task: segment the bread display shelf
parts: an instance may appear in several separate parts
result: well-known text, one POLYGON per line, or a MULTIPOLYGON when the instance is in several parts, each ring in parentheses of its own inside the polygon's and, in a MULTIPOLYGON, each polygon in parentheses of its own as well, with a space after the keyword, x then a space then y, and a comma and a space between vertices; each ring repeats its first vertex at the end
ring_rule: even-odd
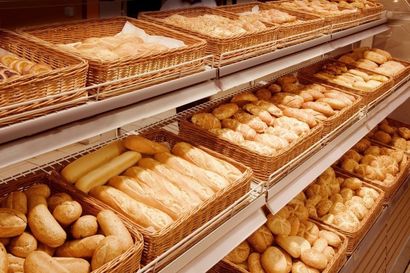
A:
MULTIPOLYGON (((31 173, 23 177, 17 178, 16 180, 10 179, 7 184, 0 185, 0 199, 4 198, 14 191, 22 191, 33 185, 40 184, 47 184, 51 190, 51 193, 69 193, 73 199, 81 204, 83 213, 84 213, 96 216, 101 211, 105 209, 105 207, 99 205, 95 202, 87 197, 78 195, 75 191, 71 191, 63 184, 49 180, 46 174, 42 171, 35 173, 31 173)), ((92 273, 115 272, 113 273, 134 272, 140 268, 140 263, 143 247, 143 237, 128 220, 120 215, 120 217, 126 227, 130 233, 134 241, 134 245, 125 252, 96 270, 92 271, 92 273)))
POLYGON ((63 44, 78 42, 87 38, 96 37, 112 36, 120 32, 127 21, 133 24, 133 25, 142 29, 149 35, 156 35, 175 38, 185 43, 186 46, 177 48, 164 50, 159 53, 149 53, 143 56, 121 58, 114 61, 102 61, 87 59, 89 65, 87 85, 93 85, 113 81, 112 83, 95 89, 91 89, 90 94, 98 93, 98 100, 131 91, 123 88, 131 85, 135 88, 140 88, 159 83, 172 79, 202 71, 205 69, 205 48, 206 42, 195 37, 148 22, 127 17, 114 17, 107 19, 93 19, 50 25, 24 28, 20 30, 25 34, 49 42, 54 48, 58 44, 65 43, 63 44), (153 75, 148 72, 159 71, 153 75), (142 75, 135 79, 134 75, 142 75), (115 81, 122 78, 125 80, 115 81))
MULTIPOLYGON (((252 171, 247 167, 229 158, 201 146, 197 146, 209 154, 232 164, 242 172, 242 177, 237 180, 224 189, 219 191, 192 211, 179 218, 165 228, 157 232, 150 231, 140 226, 134 222, 135 228, 144 235, 144 248, 142 258, 142 262, 146 264, 153 260, 167 250, 186 237, 243 196, 249 191, 252 177, 252 171)), ((167 143, 172 147, 176 143, 185 140, 165 130, 151 130, 141 135, 156 142, 167 143)), ((63 183, 71 190, 77 192, 78 195, 89 199, 105 208, 111 208, 100 201, 81 192, 66 182, 59 173, 54 172, 51 179, 59 183, 63 183)), ((72 157, 65 162, 60 162, 55 167, 58 172, 62 164, 68 163, 76 158, 72 157)))
POLYGON ((251 2, 243 4, 233 5, 218 7, 218 9, 237 14, 249 11, 255 6, 258 6, 260 10, 265 10, 274 9, 285 12, 293 16, 296 16, 299 21, 295 23, 294 22, 281 24, 275 24, 278 28, 277 40, 278 48, 289 46, 319 37, 328 32, 328 26, 324 25, 324 19, 316 15, 283 8, 276 4, 270 3, 251 2))
POLYGON ((324 60, 325 61, 320 61, 310 66, 303 68, 298 72, 304 76, 317 82, 324 83, 331 86, 359 95, 362 97, 362 106, 370 103, 387 92, 394 86, 393 80, 388 76, 389 80, 387 82, 383 82, 379 87, 371 91, 366 91, 354 88, 350 88, 340 85, 318 78, 314 74, 322 70, 322 66, 330 62, 338 64, 339 63, 345 65, 350 69, 353 68, 360 71, 364 72, 368 74, 381 75, 374 72, 359 68, 336 61, 324 60))
POLYGON ((274 51, 277 47, 276 41, 277 33, 277 27, 271 26, 264 30, 251 32, 228 38, 218 38, 210 35, 206 35, 170 24, 164 22, 163 19, 174 14, 178 14, 189 17, 193 17, 208 14, 216 15, 235 20, 239 18, 239 16, 220 10, 204 7, 196 7, 192 8, 178 9, 167 11, 144 12, 140 14, 139 18, 160 24, 176 30, 182 31, 201 38, 207 40, 206 53, 214 55, 215 66, 219 67, 228 64, 274 51))
MULTIPOLYGON (((369 139, 373 141, 372 142, 376 143, 382 146, 386 146, 392 149, 404 150, 403 151, 408 155, 408 159, 410 156, 410 152, 409 150, 405 150, 398 147, 394 147, 391 142, 390 144, 383 143, 377 140, 369 134, 369 139)), ((397 127, 404 127, 410 129, 410 125, 390 118, 386 118, 390 126, 391 125, 397 127)))
POLYGON ((55 49, 45 43, 15 33, 7 30, 0 30, 0 38, 1 48, 27 60, 37 63, 43 63, 51 66, 52 70, 38 74, 28 74, 21 76, 17 76, 0 82, 0 102, 1 106, 0 113, 0 126, 4 126, 45 114, 87 102, 87 92, 80 89, 85 86, 86 80, 87 66, 86 62, 81 59, 70 54, 65 53, 59 49, 55 49), (34 115, 29 111, 36 110, 39 111, 34 115), (64 106, 58 106, 58 103, 64 103, 64 106), (49 98, 46 100, 40 100, 45 97, 49 98))

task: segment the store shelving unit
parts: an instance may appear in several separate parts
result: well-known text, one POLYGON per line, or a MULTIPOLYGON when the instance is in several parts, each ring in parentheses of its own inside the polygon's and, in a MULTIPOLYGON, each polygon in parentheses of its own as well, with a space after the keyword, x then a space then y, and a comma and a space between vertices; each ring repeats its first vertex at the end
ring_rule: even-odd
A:
MULTIPOLYGON (((0 168, 52 151, 65 146, 132 123, 216 94, 255 85, 258 80, 275 77, 324 58, 326 54, 388 30, 385 18, 330 35, 326 35, 307 42, 216 69, 210 69, 201 73, 141 89, 131 93, 105 100, 97 101, 5 127, 0 128, 0 149, 2 153, 0 160, 0 168)), ((274 213, 287 203, 381 121, 410 97, 410 87, 409 76, 393 88, 375 103, 362 109, 320 142, 273 174, 267 182, 258 185, 254 184, 250 192, 199 229, 149 264, 139 270, 138 273, 159 272, 163 273, 190 272, 205 272, 215 264, 267 220, 263 211, 264 205, 274 213)), ((342 272, 349 272, 355 265, 355 258, 350 258, 342 272)), ((373 233, 369 233, 358 249, 357 256, 366 249, 365 245, 373 233)), ((378 220, 382 223, 388 212, 385 208, 378 220)), ((371 231, 375 234, 381 230, 371 231)))

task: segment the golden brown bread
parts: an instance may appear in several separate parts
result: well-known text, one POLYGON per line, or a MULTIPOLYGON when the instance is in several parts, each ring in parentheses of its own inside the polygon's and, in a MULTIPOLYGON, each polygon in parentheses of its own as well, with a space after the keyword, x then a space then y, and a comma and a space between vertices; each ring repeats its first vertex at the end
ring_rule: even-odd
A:
POLYGON ((92 257, 94 252, 101 242, 106 236, 99 234, 92 236, 77 240, 66 241, 63 245, 57 248, 56 252, 56 256, 65 257, 88 258, 92 257))
POLYGON ((52 256, 54 256, 56 249, 57 248, 53 248, 46 245, 40 242, 38 242, 38 245, 36 250, 39 251, 43 251, 49 255, 52 256))
POLYGON ((255 104, 248 103, 250 104, 245 104, 243 107, 243 109, 251 114, 256 116, 260 118, 260 119, 268 125, 273 125, 274 119, 269 112, 255 104))
POLYGON ((260 88, 262 89, 258 89, 255 93, 255 94, 259 100, 268 100, 270 99, 272 95, 270 90, 266 88, 260 88))
POLYGON ((294 258, 299 258, 302 252, 311 248, 311 246, 309 242, 305 239, 303 237, 297 236, 278 235, 275 239, 275 242, 288 253, 294 258))
POLYGON ((222 121, 222 125, 224 128, 228 128, 240 133, 241 133, 246 140, 253 140, 257 134, 256 131, 247 124, 240 123, 240 122, 235 119, 225 119, 223 120, 222 121))
POLYGON ((225 258, 226 259, 234 263, 239 264, 237 263, 242 263, 246 261, 250 253, 250 248, 249 244, 245 241, 244 241, 241 243, 228 254, 225 258))
POLYGON ((257 132, 260 133, 264 132, 267 128, 268 127, 266 123, 264 122, 257 116, 252 115, 242 111, 240 111, 234 114, 233 118, 241 123, 249 125, 249 126, 257 132))
POLYGON ((28 256, 28 254, 37 249, 37 240, 30 233, 24 232, 22 234, 12 239, 8 247, 11 253, 16 256, 22 258, 24 258, 28 256))
POLYGON ((66 257, 54 257, 53 259, 55 260, 62 266, 70 272, 81 273, 89 273, 90 271, 90 265, 88 261, 84 259, 80 258, 66 257))
POLYGON ((267 218, 267 222, 266 224, 269 229, 273 234, 278 235, 289 235, 291 231, 291 226, 289 221, 288 220, 276 215, 269 214, 267 218))
POLYGON ((113 211, 109 210, 101 210, 97 215, 97 220, 100 228, 105 236, 117 236, 120 241, 122 245, 123 250, 125 251, 130 248, 133 244, 133 240, 129 232, 121 220, 113 211))
POLYGON ((297 119, 308 124, 310 128, 312 128, 317 125, 317 122, 313 115, 307 113, 299 109, 289 108, 291 107, 285 107, 283 110, 284 115, 297 119))
POLYGON ((74 239, 79 239, 91 236, 96 234, 98 229, 98 225, 96 216, 90 215, 85 215, 83 216, 82 216, 73 223, 71 227, 71 233, 74 239))
POLYGON ((0 244, 0 273, 8 273, 8 270, 9 264, 7 252, 3 244, 1 242, 0 244))
POLYGON ((69 194, 65 193, 56 193, 52 195, 47 199, 48 206, 50 210, 50 211, 54 211, 55 208, 59 205, 66 201, 71 201, 72 199, 72 198, 69 194))
POLYGON ((161 152, 169 152, 169 150, 167 146, 163 144, 155 142, 141 136, 137 135, 130 135, 125 138, 122 143, 124 147, 125 147, 130 150, 138 152, 142 154, 148 154, 150 155, 161 152))
POLYGON ((24 214, 28 213, 27 212, 27 198, 25 193, 23 192, 17 191, 13 191, 15 192, 11 192, 7 197, 5 201, 5 207, 7 208, 14 209, 24 214))
POLYGON ((329 117, 335 114, 334 110, 327 104, 326 103, 314 102, 305 102, 302 106, 303 108, 308 109, 312 109, 316 111, 321 113, 327 117, 329 117))
POLYGON ((82 207, 79 202, 72 200, 74 201, 66 201, 57 206, 53 211, 53 215, 56 220, 63 226, 67 226, 74 222, 81 216, 82 212, 82 207))
POLYGON ((322 253, 317 250, 312 248, 313 249, 304 250, 301 254, 301 260, 306 264, 314 268, 321 270, 325 269, 327 266, 328 260, 327 262, 327 257, 322 253))
POLYGON ((241 103, 252 102, 256 102, 258 99, 255 95, 249 92, 245 92, 238 94, 232 97, 231 102, 241 103))
POLYGON ((92 270, 95 270, 99 268, 105 264, 111 261, 123 253, 125 250, 123 247, 123 245, 120 240, 117 236, 110 235, 103 239, 95 250, 93 256, 92 255, 91 266, 92 270))
POLYGON ((27 225, 27 219, 25 215, 18 211, 12 209, 4 208, 0 208, 0 238, 8 238, 17 236, 23 233, 27 225))
POLYGON ((203 129, 208 130, 217 128, 221 128, 221 124, 220 122, 213 114, 209 113, 196 113, 198 114, 194 114, 191 118, 192 123, 198 126, 203 129))
POLYGON ((47 201, 45 197, 41 195, 30 195, 32 196, 28 196, 28 207, 27 205, 28 215, 32 209, 38 205, 43 205, 47 206, 47 201))
POLYGON ((51 273, 49 272, 58 273, 70 273, 70 272, 54 259, 46 253, 42 251, 34 251, 28 255, 24 263, 24 273, 51 273))
POLYGON ((280 250, 276 247, 269 247, 262 255, 261 259, 261 263, 266 273, 287 273, 287 270, 286 272, 288 266, 286 258, 282 251, 280 250))
POLYGON ((283 116, 282 110, 279 108, 274 104, 268 101, 263 100, 259 100, 256 102, 254 102, 254 104, 269 112, 272 115, 276 117, 280 117, 283 116))
POLYGON ((261 262, 261 256, 259 253, 253 252, 255 253, 251 253, 248 258, 248 268, 250 273, 265 273, 265 271, 263 269, 261 262))
POLYGON ((262 253, 270 246, 271 246, 274 240, 274 238, 270 230, 264 225, 257 230, 247 238, 248 243, 254 248, 257 252, 262 253))
POLYGON ((229 118, 235 114, 239 109, 238 105, 234 103, 227 103, 219 106, 212 111, 212 113, 217 119, 221 120, 229 118))

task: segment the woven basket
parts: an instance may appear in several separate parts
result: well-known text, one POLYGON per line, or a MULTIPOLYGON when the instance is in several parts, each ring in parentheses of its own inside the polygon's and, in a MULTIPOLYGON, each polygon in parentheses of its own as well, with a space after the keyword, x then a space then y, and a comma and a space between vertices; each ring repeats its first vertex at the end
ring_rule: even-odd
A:
POLYGON ((161 20, 174 14, 178 14, 189 17, 193 17, 208 14, 218 15, 224 17, 235 20, 239 18, 237 15, 220 10, 204 7, 195 7, 193 8, 189 8, 166 11, 147 12, 139 14, 139 18, 158 23, 174 29, 189 33, 206 40, 207 42, 207 46, 206 50, 208 54, 214 55, 214 62, 217 67, 245 59, 274 51, 277 47, 276 42, 277 32, 277 28, 270 24, 268 28, 262 31, 252 32, 229 38, 219 38, 193 31, 171 24, 166 23, 161 20))
MULTIPOLYGON (((365 91, 358 89, 350 88, 333 83, 329 82, 329 81, 318 78, 313 74, 320 71, 323 65, 327 63, 332 62, 338 63, 338 61, 334 61, 324 60, 307 67, 301 69, 298 73, 307 78, 315 81, 316 82, 324 83, 328 85, 333 86, 339 89, 345 90, 352 93, 362 96, 362 105, 366 105, 370 103, 374 100, 388 91, 394 85, 393 81, 390 77, 389 81, 382 83, 382 85, 376 89, 372 91, 365 91)), ((378 74, 371 71, 355 67, 350 65, 344 64, 349 68, 353 68, 367 73, 368 74, 378 74)))
MULTIPOLYGON (((84 214, 90 214, 96 216, 99 212, 105 208, 95 203, 90 199, 86 197, 78 195, 74 192, 68 191, 65 185, 57 182, 58 183, 49 181, 45 173, 44 172, 31 174, 21 179, 10 181, 12 182, 0 186, 0 200, 4 198, 12 192, 15 191, 21 191, 35 184, 46 184, 51 188, 52 193, 63 192, 69 193, 72 197, 72 198, 80 203, 84 214)), ((94 273, 115 273, 134 272, 139 269, 143 246, 143 237, 133 226, 126 218, 120 215, 120 217, 130 233, 134 241, 134 245, 121 255, 96 270, 92 271, 94 273)))
POLYGON ((143 56, 126 57, 113 61, 101 61, 94 59, 87 59, 89 65, 87 85, 106 84, 90 91, 91 95, 98 93, 97 99, 101 99, 118 95, 124 93, 135 91, 136 89, 159 83, 204 70, 205 61, 204 59, 206 42, 190 35, 179 32, 148 22, 127 17, 115 17, 107 19, 93 19, 42 26, 32 27, 21 29, 22 32, 26 33, 55 45, 56 44, 78 42, 91 37, 99 37, 112 36, 120 32, 127 21, 140 28, 150 35, 156 35, 174 38, 184 42, 186 46, 180 48, 170 49, 164 51, 160 53, 150 53, 143 56), (115 82, 107 83, 111 81, 115 82))
POLYGON ((374 2, 369 3, 370 7, 362 9, 361 12, 361 20, 360 24, 363 24, 372 21, 376 20, 381 19, 383 14, 384 8, 384 6, 380 3, 374 1, 374 2))
MULTIPOLYGON (((341 237, 342 243, 331 260, 329 262, 327 267, 321 272, 324 273, 337 273, 343 266, 346 261, 346 252, 348 241, 345 235, 330 227, 322 224, 321 223, 311 219, 309 221, 313 222, 322 230, 328 230, 333 232, 337 234, 341 237)), ((226 259, 223 259, 215 265, 212 269, 207 272, 210 273, 249 273, 251 272, 233 263, 226 259)))
MULTIPOLYGON (((347 174, 348 175, 357 177, 364 181, 377 187, 378 188, 382 189, 384 192, 384 199, 385 203, 388 203, 390 199, 399 188, 409 175, 410 167, 409 157, 405 154, 404 155, 406 158, 407 163, 406 165, 401 167, 399 172, 396 177, 394 182, 391 185, 387 186, 383 183, 381 181, 368 179, 360 175, 355 173, 349 172, 338 167, 335 168, 341 173, 347 174)), ((394 147, 390 147, 383 144, 381 144, 377 143, 372 140, 371 141, 372 145, 378 146, 381 147, 386 147, 391 149, 395 149, 394 147)))
POLYGON ((66 108, 83 103, 87 100, 87 91, 73 91, 85 87, 87 66, 86 62, 70 54, 67 54, 58 49, 54 49, 43 42, 39 42, 7 30, 0 29, 0 47, 20 57, 36 63, 44 63, 52 66, 52 71, 36 75, 30 74, 20 76, 0 82, 0 126, 7 125, 48 113, 59 109, 66 108))
POLYGON ((303 138, 299 139, 278 155, 270 156, 264 156, 251 151, 225 140, 220 138, 206 130, 205 130, 194 124, 190 120, 195 113, 204 112, 209 112, 219 105, 230 101, 231 97, 227 97, 207 103, 200 106, 196 107, 195 112, 192 112, 181 118, 179 123, 180 135, 190 140, 194 143, 202 145, 219 152, 230 158, 232 158, 253 169, 255 177, 265 181, 273 172, 286 164, 292 159, 296 157, 306 150, 315 143, 320 140, 322 133, 323 126, 322 123, 318 123, 318 125, 311 129, 310 133, 303 138))
MULTIPOLYGON (((329 89, 333 89, 350 95, 355 97, 353 104, 339 111, 335 115, 330 117, 326 120, 322 121, 323 125, 322 137, 327 135, 346 121, 360 110, 362 105, 362 99, 359 95, 343 90, 324 84, 320 84, 329 89)), ((299 77, 299 82, 303 84, 309 84, 313 83, 312 81, 302 77, 299 77)))
MULTIPOLYGON (((380 188, 374 186, 369 183, 363 182, 363 186, 375 189, 379 194, 378 198, 375 201, 374 206, 370 209, 368 214, 361 220, 358 228, 354 232, 345 231, 332 224, 324 224, 320 219, 316 219, 317 221, 322 222, 323 224, 331 227, 343 234, 348 238, 347 252, 348 256, 352 254, 364 236, 376 220, 383 208, 384 192, 380 188)), ((336 176, 345 178, 352 177, 352 176, 346 173, 342 172, 337 168, 333 167, 336 171, 336 176)))
MULTIPOLYGON (((247 193, 249 191, 252 178, 252 170, 233 160, 201 146, 197 146, 211 155, 215 157, 228 162, 232 164, 242 172, 243 176, 223 190, 217 193, 211 198, 190 213, 182 216, 172 224, 160 231, 155 233, 149 231, 135 223, 134 224, 135 228, 144 235, 144 248, 142 256, 142 263, 146 264, 150 262, 193 232, 195 230, 203 225, 247 193)), ((157 130, 149 132, 143 134, 143 136, 152 140, 159 142, 167 142, 172 147, 175 143, 180 142, 185 140, 165 130, 157 130)), ((54 173, 52 179, 64 184, 73 191, 77 192, 77 195, 83 196, 104 207, 110 208, 109 206, 96 199, 85 194, 67 183, 58 173, 54 173)))

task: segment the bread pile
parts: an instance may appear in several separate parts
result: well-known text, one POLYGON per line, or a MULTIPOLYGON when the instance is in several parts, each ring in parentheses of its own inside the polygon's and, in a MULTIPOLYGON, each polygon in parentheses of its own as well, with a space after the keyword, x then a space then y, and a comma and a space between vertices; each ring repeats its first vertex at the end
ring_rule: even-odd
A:
POLYGON ((173 25, 196 32, 209 36, 220 38, 230 38, 249 33, 250 32, 255 32, 265 30, 266 26, 256 18, 244 16, 236 20, 230 19, 222 16, 210 14, 206 14, 198 16, 193 17, 189 17, 178 14, 174 14, 162 20, 169 24, 173 25))
POLYGON ((284 24, 295 23, 303 20, 298 20, 296 16, 290 15, 289 13, 279 10, 275 9, 271 8, 273 9, 266 9, 255 11, 251 11, 245 12, 238 14, 242 17, 246 17, 251 18, 265 22, 269 23, 278 24, 284 24))
POLYGON ((52 70, 52 69, 49 65, 41 63, 42 64, 38 64, 25 59, 13 54, 4 54, 0 56, 0 81, 20 75, 34 74, 38 74, 48 72, 52 70))
POLYGON ((283 111, 273 103, 269 101, 273 87, 257 91, 255 94, 248 92, 243 92, 232 97, 231 102, 222 104, 212 110, 212 113, 200 113, 194 114, 191 118, 192 123, 216 135, 221 138, 255 153, 266 156, 272 156, 282 152, 305 136, 310 133, 310 126, 313 127, 317 124, 315 120, 307 122, 304 118, 290 108, 288 108, 283 111))
MULTIPOLYGON (((282 77, 277 80, 274 90, 275 92, 270 99, 274 103, 294 108, 301 109, 299 110, 290 110, 293 111, 297 111, 307 116, 306 122, 309 122, 314 119, 325 121, 329 118, 335 115, 340 111, 352 105, 355 101, 355 97, 343 92, 318 84, 311 84, 305 85, 300 83, 297 77, 291 74, 282 77)), ((258 92, 262 95, 262 91, 258 92)), ((265 90, 264 93, 268 93, 265 90)))
POLYGON ((372 1, 366 0, 332 0, 332 2, 336 2, 340 8, 355 9, 363 9, 372 7, 372 1))
POLYGON ((356 231, 360 226, 361 222, 375 204, 376 199, 378 198, 379 194, 375 189, 364 186, 360 179, 353 177, 344 178, 336 175, 334 170, 330 167, 322 174, 304 191, 306 195, 305 205, 311 218, 318 219, 327 224, 335 226, 343 231, 352 232, 356 231))
POLYGON ((65 193, 57 193, 51 194, 49 187, 44 184, 36 184, 22 192, 18 191, 10 193, 3 201, 0 210, 0 272, 5 273, 67 273, 71 272, 86 273, 101 267, 126 251, 133 245, 133 240, 130 234, 118 216, 110 210, 100 211, 96 216, 83 214, 83 207, 69 195, 65 193))
POLYGON ((313 222, 308 220, 307 212, 302 212, 300 204, 303 204, 302 195, 300 195, 275 215, 270 214, 266 224, 261 227, 224 258, 251 273, 289 273, 320 272, 327 268, 338 251, 342 243, 340 236, 333 232, 320 227, 313 222))
POLYGON ((344 1, 339 2, 335 1, 325 0, 296 0, 292 1, 280 3, 281 7, 297 10, 306 11, 312 13, 326 16, 331 15, 341 15, 351 13, 356 11, 355 7, 350 7, 343 4, 344 1))
POLYGON ((67 165, 62 171, 62 176, 80 190, 100 200, 126 215, 142 227, 152 232, 158 232, 171 224, 176 220, 186 215, 211 197, 217 192, 222 190, 240 178, 242 174, 238 169, 229 163, 214 157, 202 150, 184 142, 175 143, 171 151, 167 145, 149 140, 140 136, 132 135, 121 141, 114 142, 67 165))
POLYGON ((389 78, 383 75, 370 73, 365 72, 360 70, 348 68, 345 64, 337 62, 330 62, 322 66, 322 70, 314 74, 317 78, 339 85, 346 87, 360 90, 365 91, 373 91, 380 87, 383 83, 389 81, 389 78))
POLYGON ((371 180, 380 182, 386 186, 392 185, 396 180, 401 170, 405 168, 407 164, 407 157, 403 151, 378 146, 372 143, 367 139, 362 139, 339 160, 338 164, 343 170, 371 180))
POLYGON ((115 61, 123 58, 136 57, 142 57, 149 54, 159 53, 168 50, 167 46, 157 43, 147 43, 137 35, 130 33, 121 33, 114 36, 98 37, 91 37, 74 44, 57 44, 61 48, 77 54, 87 59, 103 61, 115 61))
POLYGON ((383 75, 393 76, 398 74, 405 69, 405 66, 399 62, 393 61, 390 53, 386 51, 380 49, 363 47, 364 48, 356 48, 350 53, 341 56, 338 60, 342 62, 356 66, 360 68, 371 70, 383 75))
POLYGON ((388 120, 383 120, 378 126, 375 130, 371 132, 368 136, 378 141, 387 145, 393 146, 394 148, 402 150, 410 154, 410 129, 406 127, 397 127, 391 124, 389 124, 388 120))

